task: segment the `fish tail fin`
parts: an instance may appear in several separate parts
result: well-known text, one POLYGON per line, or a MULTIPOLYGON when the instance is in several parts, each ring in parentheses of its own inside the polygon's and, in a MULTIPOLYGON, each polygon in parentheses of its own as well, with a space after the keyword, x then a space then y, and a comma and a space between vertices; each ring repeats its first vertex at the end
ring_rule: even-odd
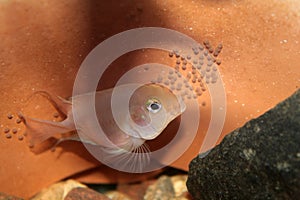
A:
POLYGON ((55 108, 59 113, 61 115, 66 117, 70 111, 72 107, 72 105, 71 101, 69 101, 59 96, 56 96, 49 93, 45 91, 35 91, 27 100, 27 101, 33 96, 38 94, 47 99, 55 108))
POLYGON ((64 133, 69 132, 74 130, 74 125, 73 127, 71 123, 64 123, 67 119, 61 122, 55 122, 47 120, 44 120, 26 117, 21 113, 17 113, 19 117, 25 125, 26 127, 26 133, 28 136, 30 143, 33 145, 40 143, 54 136, 55 134, 60 133, 64 133))

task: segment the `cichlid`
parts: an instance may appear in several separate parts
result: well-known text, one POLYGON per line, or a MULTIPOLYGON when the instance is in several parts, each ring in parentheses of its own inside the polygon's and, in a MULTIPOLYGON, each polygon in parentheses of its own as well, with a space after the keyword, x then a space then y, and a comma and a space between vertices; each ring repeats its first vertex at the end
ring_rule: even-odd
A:
MULTIPOLYGON (((26 126, 26 132, 30 142, 33 146, 54 136, 58 133, 63 135, 76 130, 78 134, 67 137, 62 137, 57 143, 66 140, 79 140, 83 142, 104 147, 111 154, 122 154, 125 152, 148 152, 149 150, 145 144, 145 141, 155 139, 166 128, 169 123, 185 111, 186 105, 180 96, 176 96, 171 90, 161 85, 152 83, 141 86, 134 91, 129 101, 129 109, 126 104, 122 105, 122 101, 117 106, 117 116, 113 116, 111 100, 112 96, 113 88, 95 92, 95 109, 98 121, 106 137, 104 137, 95 132, 97 126, 89 121, 89 117, 90 113, 86 112, 85 104, 92 93, 84 94, 72 97, 68 100, 50 94, 44 91, 40 91, 36 93, 45 96, 65 118, 62 122, 57 122, 32 118, 25 116, 21 113, 18 114, 20 118, 26 126), (74 108, 76 108, 77 118, 75 127, 74 116, 74 108), (114 117, 118 118, 119 122, 117 125, 114 117), (123 112, 126 108, 129 112, 123 112), (79 106, 73 106, 74 104, 79 106)), ((127 85, 117 86, 118 91, 126 91, 127 85)))

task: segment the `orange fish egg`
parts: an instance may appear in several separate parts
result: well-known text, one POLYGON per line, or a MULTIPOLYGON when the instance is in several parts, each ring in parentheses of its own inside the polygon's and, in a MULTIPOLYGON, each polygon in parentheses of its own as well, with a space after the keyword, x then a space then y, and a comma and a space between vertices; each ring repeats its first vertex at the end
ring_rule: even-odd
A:
POLYGON ((200 45, 192 48, 193 55, 181 55, 177 49, 168 53, 169 57, 176 59, 173 69, 170 69, 167 75, 163 76, 163 75, 158 76, 157 79, 152 81, 154 83, 161 83, 170 88, 176 94, 180 92, 180 95, 185 99, 196 99, 200 97, 206 89, 206 85, 211 84, 215 84, 218 80, 218 67, 221 63, 221 61, 216 59, 221 52, 223 45, 219 44, 213 51, 213 48, 208 40, 203 42, 204 46, 200 45))

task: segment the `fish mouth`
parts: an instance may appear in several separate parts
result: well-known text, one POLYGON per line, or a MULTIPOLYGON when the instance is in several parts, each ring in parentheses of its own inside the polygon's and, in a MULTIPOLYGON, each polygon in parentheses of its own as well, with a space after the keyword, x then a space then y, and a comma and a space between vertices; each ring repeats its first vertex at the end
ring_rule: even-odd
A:
POLYGON ((168 125, 168 124, 181 114, 181 113, 176 114, 178 115, 168 115, 167 118, 166 123, 165 123, 161 126, 160 127, 150 126, 148 127, 152 129, 152 134, 146 135, 141 135, 140 137, 145 140, 152 140, 159 136, 164 130, 168 125))
POLYGON ((156 133, 158 134, 151 134, 153 135, 146 137, 148 136, 144 137, 146 136, 141 136, 142 139, 147 140, 152 140, 156 138, 160 133, 156 133))

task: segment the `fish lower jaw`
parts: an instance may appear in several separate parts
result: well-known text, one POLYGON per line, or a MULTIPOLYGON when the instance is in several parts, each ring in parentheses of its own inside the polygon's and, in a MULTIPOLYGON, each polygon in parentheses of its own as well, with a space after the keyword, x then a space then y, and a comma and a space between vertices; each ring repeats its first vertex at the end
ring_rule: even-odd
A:
POLYGON ((143 136, 142 139, 145 140, 152 140, 159 136, 161 134, 159 133, 155 134, 150 135, 152 136, 143 136))
POLYGON ((127 143, 129 143, 134 147, 136 148, 144 144, 146 140, 145 140, 141 138, 130 137, 127 139, 131 140, 127 143))

